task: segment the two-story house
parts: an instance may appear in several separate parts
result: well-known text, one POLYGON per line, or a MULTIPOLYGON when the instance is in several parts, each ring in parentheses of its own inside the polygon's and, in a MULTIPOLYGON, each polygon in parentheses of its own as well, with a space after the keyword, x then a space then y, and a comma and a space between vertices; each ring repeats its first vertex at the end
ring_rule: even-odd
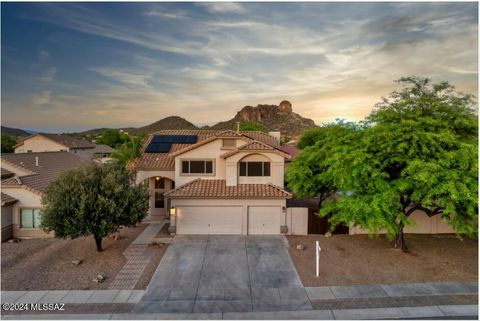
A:
POLYGON ((104 163, 111 160, 110 155, 116 150, 106 145, 98 145, 88 141, 61 134, 52 134, 38 133, 26 137, 18 141, 14 148, 15 154, 22 153, 51 152, 58 151, 66 151, 74 154, 85 160, 93 160, 104 163))
POLYGON ((171 233, 180 234, 275 234, 286 233, 292 229, 292 219, 287 216, 286 201, 292 195, 284 189, 284 162, 292 157, 280 147, 279 137, 256 131, 243 132, 211 130, 165 130, 150 135, 144 144, 144 155, 131 164, 136 171, 136 183, 141 184, 148 184, 151 192, 149 219, 170 218, 171 233))

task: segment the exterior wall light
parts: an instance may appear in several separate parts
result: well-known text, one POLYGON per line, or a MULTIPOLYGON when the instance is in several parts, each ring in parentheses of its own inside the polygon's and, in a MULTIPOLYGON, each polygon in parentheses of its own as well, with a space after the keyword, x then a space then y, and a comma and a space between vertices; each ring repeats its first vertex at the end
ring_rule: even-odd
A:
POLYGON ((282 206, 282 211, 285 215, 286 211, 286 207, 284 206, 282 206))
POLYGON ((160 177, 157 176, 157 177, 154 178, 158 181, 159 179, 160 181, 160 177))
POLYGON ((171 206, 170 211, 170 215, 175 216, 176 214, 176 210, 174 206, 171 206))

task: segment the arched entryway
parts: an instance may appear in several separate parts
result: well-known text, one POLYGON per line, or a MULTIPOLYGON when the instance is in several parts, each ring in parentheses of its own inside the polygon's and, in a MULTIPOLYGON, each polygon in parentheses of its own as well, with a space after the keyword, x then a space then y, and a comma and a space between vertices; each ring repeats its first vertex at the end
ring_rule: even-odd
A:
POLYGON ((175 182, 170 178, 158 175, 159 176, 155 176, 149 177, 143 180, 140 184, 147 184, 149 191, 150 195, 149 206, 149 211, 148 216, 144 219, 147 221, 164 220, 165 218, 169 218, 169 200, 164 197, 164 194, 168 191, 175 188, 175 182))

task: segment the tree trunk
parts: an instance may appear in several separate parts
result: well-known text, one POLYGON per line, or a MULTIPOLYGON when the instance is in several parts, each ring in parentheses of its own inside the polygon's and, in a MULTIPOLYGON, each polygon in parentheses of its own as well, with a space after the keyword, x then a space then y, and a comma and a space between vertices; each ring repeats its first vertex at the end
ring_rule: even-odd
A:
POLYGON ((402 223, 401 226, 395 238, 395 248, 400 249, 404 252, 406 252, 408 249, 406 245, 406 244, 403 231, 404 226, 402 223))
POLYGON ((95 235, 94 236, 94 237, 96 245, 97 252, 101 252, 102 250, 102 237, 95 235))

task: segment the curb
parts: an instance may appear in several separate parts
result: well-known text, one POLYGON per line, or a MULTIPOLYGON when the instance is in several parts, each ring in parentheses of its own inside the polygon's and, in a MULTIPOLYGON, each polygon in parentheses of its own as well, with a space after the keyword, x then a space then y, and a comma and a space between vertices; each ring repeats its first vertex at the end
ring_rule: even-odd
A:
POLYGON ((404 319, 427 318, 444 318, 463 317, 467 318, 478 319, 478 305, 441 305, 439 306, 409 307, 383 308, 365 309, 325 310, 301 311, 250 312, 212 313, 143 313, 111 314, 48 314, 26 315, 6 315, 1 318, 5 320, 61 320, 65 319, 88 320, 96 319, 105 320, 126 320, 130 319, 135 320, 141 319, 158 320, 181 320, 185 319, 208 320, 238 320, 242 319, 259 320, 308 320, 318 320, 349 319, 353 320, 372 319, 404 319))

